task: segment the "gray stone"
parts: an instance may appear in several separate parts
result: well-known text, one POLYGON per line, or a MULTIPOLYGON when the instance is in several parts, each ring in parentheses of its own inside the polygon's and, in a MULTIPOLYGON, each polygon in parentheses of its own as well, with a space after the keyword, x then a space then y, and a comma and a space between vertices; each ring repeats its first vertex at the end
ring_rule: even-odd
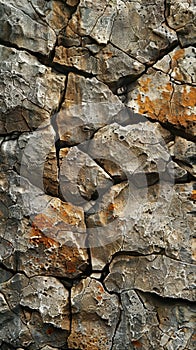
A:
POLYGON ((69 145, 75 145, 83 142, 91 137, 95 131, 101 127, 110 123, 115 116, 117 116, 119 111, 123 109, 123 105, 117 97, 113 95, 110 89, 104 84, 99 81, 95 78, 86 78, 70 73, 68 79, 68 83, 64 102, 60 111, 57 116, 57 123, 60 140, 64 141, 69 145))
POLYGON ((64 88, 65 81, 65 77, 59 74, 54 74, 51 69, 39 63, 37 59, 25 51, 19 51, 15 49, 3 47, 1 44, 0 49, 1 60, 0 69, 1 84, 0 123, 1 134, 29 131, 38 127, 42 128, 50 124, 50 114, 54 112, 58 107, 60 102, 61 94, 64 88))
POLYGON ((174 260, 162 255, 152 255, 135 257, 133 256, 120 255, 120 256, 115 257, 110 265, 110 274, 106 277, 105 282, 106 287, 108 291, 118 292, 130 289, 135 289, 147 292, 153 292, 163 297, 178 298, 182 298, 194 301, 195 299, 195 280, 194 276, 196 267, 193 265, 184 263, 174 260))
POLYGON ((170 27, 176 30, 180 42, 182 46, 185 46, 194 44, 196 40, 196 30, 195 15, 196 13, 194 0, 186 0, 182 1, 178 0, 167 0, 166 3, 166 18, 168 23, 170 27))
POLYGON ((2 31, 1 29, 0 39, 5 42, 8 42, 13 45, 44 55, 49 55, 56 43, 56 36, 68 21, 69 13, 64 4, 59 1, 50 1, 38 0, 30 1, 26 0, 18 1, 8 0, 5 4, 2 0, 0 3, 0 20, 2 31))
POLYGON ((113 182, 110 176, 91 158, 85 153, 81 151, 76 147, 73 147, 69 149, 62 149, 60 152, 60 190, 64 200, 72 203, 76 205, 81 205, 85 207, 85 204, 90 201, 99 197, 106 192, 109 187, 113 184, 113 182))

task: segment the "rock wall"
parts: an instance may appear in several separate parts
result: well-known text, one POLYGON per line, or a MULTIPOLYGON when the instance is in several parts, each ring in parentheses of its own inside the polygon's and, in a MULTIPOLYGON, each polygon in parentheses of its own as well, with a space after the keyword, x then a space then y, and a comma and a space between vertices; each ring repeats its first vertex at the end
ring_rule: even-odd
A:
POLYGON ((0 350, 66 350, 192 350, 196 348, 195 322, 195 277, 196 243, 194 234, 196 189, 194 185, 196 174, 195 149, 195 62, 195 0, 56 0, 0 0, 0 102, 0 350))

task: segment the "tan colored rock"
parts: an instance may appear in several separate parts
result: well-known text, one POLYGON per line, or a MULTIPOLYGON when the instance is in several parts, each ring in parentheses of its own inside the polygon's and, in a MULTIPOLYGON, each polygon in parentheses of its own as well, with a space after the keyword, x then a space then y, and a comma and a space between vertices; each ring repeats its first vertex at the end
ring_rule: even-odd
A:
POLYGON ((1 12, 0 17, 1 28, 2 28, 0 36, 1 40, 5 42, 9 42, 14 45, 44 55, 49 55, 51 51, 54 47, 56 42, 56 36, 60 31, 68 22, 69 16, 69 12, 65 5, 60 1, 50 1, 38 0, 32 1, 24 0, 20 1, 8 0, 5 4, 2 0, 0 3, 1 12))
POLYGON ((181 44, 183 46, 191 45, 195 43, 196 37, 196 30, 195 15, 196 13, 194 0, 186 0, 182 1, 178 0, 167 0, 166 3, 166 18, 168 23, 170 27, 176 30, 178 36, 181 44))
POLYGON ((8 195, 9 201, 7 205, 9 212, 7 224, 3 226, 4 231, 1 252, 2 259, 5 265, 15 270, 19 270, 23 271, 29 276, 41 275, 52 276, 59 276, 73 278, 82 274, 88 266, 88 256, 85 248, 86 234, 86 227, 84 221, 84 213, 82 208, 63 202, 59 199, 45 195, 40 189, 30 184, 26 179, 22 179, 18 176, 11 173, 10 187, 8 195))
POLYGON ((96 75, 98 79, 105 83, 110 84, 121 84, 123 79, 127 79, 127 82, 132 79, 134 79, 145 71, 145 66, 125 53, 110 44, 103 48, 98 50, 99 51, 96 55, 92 55, 91 50, 94 51, 94 46, 86 43, 86 47, 76 47, 66 48, 62 46, 56 47, 55 53, 54 62, 67 66, 73 67, 85 72, 96 75))
POLYGON ((109 291, 118 292, 128 289, 137 289, 146 292, 153 292, 163 297, 178 298, 182 298, 194 301, 196 296, 194 288, 195 286, 195 278, 194 278, 196 267, 193 265, 184 263, 174 260, 162 255, 153 255, 136 257, 130 256, 124 256, 120 255, 120 256, 115 257, 110 265, 110 273, 106 278, 105 283, 106 287, 109 291))
POLYGON ((54 64, 55 63, 57 63, 62 65, 76 68, 81 71, 84 71, 91 74, 97 74, 97 70, 98 60, 92 56, 90 55, 89 50, 85 48, 77 47, 66 48, 62 46, 57 46, 55 50, 54 64))
POLYGON ((69 149, 62 149, 60 152, 60 191, 65 200, 72 203, 76 205, 83 205, 87 204, 87 201, 92 201, 106 192, 109 187, 112 186, 113 182, 110 176, 91 158, 85 153, 81 151, 76 147, 73 147, 69 149))
POLYGON ((115 116, 117 116, 119 111, 123 109, 123 105, 120 101, 111 91, 107 86, 99 81, 95 78, 86 78, 70 73, 68 79, 68 83, 64 102, 60 111, 57 116, 57 123, 60 140, 64 141, 69 145, 75 145, 89 139, 97 129, 110 123, 115 116))
MULTIPOLYGON (((147 73, 140 78, 135 86, 132 87, 128 97, 128 106, 133 109, 137 113, 139 113, 151 119, 160 121, 162 123, 168 123, 172 126, 193 137, 195 132, 195 102, 196 98, 195 89, 193 86, 186 84, 177 84, 171 81, 170 76, 161 71, 158 71, 150 68, 147 73)), ((171 61, 172 69, 170 73, 176 81, 182 81, 182 75, 185 70, 187 70, 185 76, 185 82, 188 82, 193 79, 192 70, 186 65, 188 61, 185 57, 187 51, 179 49, 173 52, 171 61), (180 63, 178 64, 178 59, 180 63)))
POLYGON ((150 4, 145 0, 138 2, 136 7, 135 2, 113 1, 99 1, 94 2, 91 0, 86 1, 82 0, 80 2, 76 12, 69 23, 67 30, 67 37, 75 39, 75 32, 80 36, 89 36, 100 44, 108 44, 109 41, 119 49, 129 54, 143 63, 148 62, 154 62, 159 55, 161 51, 169 47, 172 43, 177 42, 177 37, 174 31, 165 25, 164 8, 164 3, 161 1, 155 4, 150 4), (142 36, 143 40, 137 40, 142 36))
POLYGON ((41 126, 42 128, 50 123, 50 114, 54 112, 59 106, 62 90, 63 92, 66 77, 52 72, 51 69, 39 63, 37 59, 26 52, 0 46, 1 64, 1 71, 0 75, 1 79, 0 86, 1 86, 0 123, 1 134, 29 131, 41 126))
POLYGON ((130 179, 139 187, 147 186, 148 178, 150 182, 157 182, 156 174, 163 178, 167 164, 171 160, 165 141, 169 140, 170 134, 167 132, 157 124, 153 125, 147 121, 145 123, 141 123, 124 126, 114 123, 102 128, 95 134, 93 139, 88 143, 88 152, 94 159, 101 160, 101 163, 109 173, 111 166, 113 166, 111 170, 114 176, 118 177, 120 173, 124 172, 124 177, 130 179), (155 175, 155 179, 151 179, 149 178, 155 175), (115 174, 114 166, 116 169, 117 173, 115 174), (115 163, 115 166, 110 165, 115 163))
POLYGON ((146 188, 137 189, 130 181, 123 189, 122 184, 113 186, 110 192, 103 196, 102 201, 94 208, 94 212, 91 210, 87 219, 87 223, 89 235, 89 243, 91 250, 92 265, 94 270, 102 270, 106 263, 110 262, 114 253, 126 251, 125 252, 145 254, 151 254, 157 252, 165 251, 168 256, 177 260, 189 263, 195 263, 195 244, 194 233, 195 222, 194 217, 195 205, 190 200, 193 188, 193 184, 182 184, 173 186, 169 183, 165 182, 146 188))
POLYGON ((72 317, 72 324, 71 333, 68 339, 68 346, 73 349, 83 348, 87 350, 107 350, 111 349, 113 336, 114 336, 116 326, 118 322, 120 313, 118 297, 115 295, 111 295, 105 291, 101 283, 93 279, 87 278, 72 288, 71 303, 73 312, 72 317))

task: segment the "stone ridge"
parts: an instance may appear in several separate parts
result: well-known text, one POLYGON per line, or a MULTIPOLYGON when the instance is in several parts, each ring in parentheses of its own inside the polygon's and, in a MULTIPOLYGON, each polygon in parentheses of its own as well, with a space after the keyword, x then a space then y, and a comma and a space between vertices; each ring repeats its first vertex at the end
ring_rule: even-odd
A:
POLYGON ((196 123, 195 110, 196 100, 195 85, 196 37, 194 0, 46 0, 0 0, 0 132, 0 350, 192 350, 196 348, 195 324, 196 272, 195 206, 196 194, 195 127, 196 123))

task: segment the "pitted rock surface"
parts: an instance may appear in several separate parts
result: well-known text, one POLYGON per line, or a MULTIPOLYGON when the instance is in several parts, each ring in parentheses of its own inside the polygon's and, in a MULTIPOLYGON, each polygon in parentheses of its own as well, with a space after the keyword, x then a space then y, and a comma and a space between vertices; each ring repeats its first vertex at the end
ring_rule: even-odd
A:
POLYGON ((192 350, 196 349, 195 324, 196 258, 195 215, 196 211, 195 112, 196 99, 195 86, 195 7, 194 0, 59 0, 14 0, 0 1, 0 191, 0 350, 192 350))

